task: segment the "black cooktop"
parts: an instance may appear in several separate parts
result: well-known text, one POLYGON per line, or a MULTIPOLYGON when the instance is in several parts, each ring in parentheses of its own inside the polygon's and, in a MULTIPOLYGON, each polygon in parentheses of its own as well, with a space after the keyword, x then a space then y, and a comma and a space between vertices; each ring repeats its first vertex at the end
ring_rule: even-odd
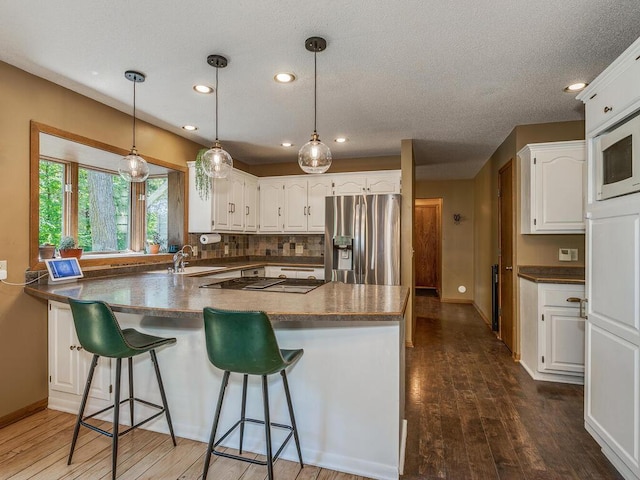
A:
POLYGON ((201 285, 200 288, 225 289, 272 292, 291 293, 306 293, 326 283, 321 280, 285 278, 269 278, 247 277, 240 278, 235 278, 213 283, 201 285))

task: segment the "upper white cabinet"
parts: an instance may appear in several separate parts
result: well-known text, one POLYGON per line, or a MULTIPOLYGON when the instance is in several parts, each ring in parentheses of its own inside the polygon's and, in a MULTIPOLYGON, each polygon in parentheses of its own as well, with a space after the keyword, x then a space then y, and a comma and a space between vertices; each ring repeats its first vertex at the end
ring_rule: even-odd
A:
POLYGON ((332 178, 327 176, 298 176, 286 179, 284 183, 284 232, 324 232, 325 216, 325 196, 332 196, 332 178))
POLYGON ((195 187, 195 162, 188 162, 189 172, 189 233, 216 232, 236 232, 240 231, 255 232, 257 215, 257 178, 238 170, 233 170, 228 178, 213 180, 209 199, 203 200, 199 195, 195 187))
POLYGON ((563 142, 529 144, 518 153, 521 163, 521 234, 553 234, 584 233, 584 197, 585 159, 586 153, 584 140, 563 142))
POLYGON ((284 181, 280 179, 268 178, 262 178, 259 182, 259 191, 260 213, 259 230, 262 232, 281 232, 284 228, 283 206, 284 198, 284 181))
POLYGON ((363 172, 355 174, 334 174, 334 195, 380 194, 395 193, 400 193, 401 187, 401 172, 397 170, 382 172, 363 172))

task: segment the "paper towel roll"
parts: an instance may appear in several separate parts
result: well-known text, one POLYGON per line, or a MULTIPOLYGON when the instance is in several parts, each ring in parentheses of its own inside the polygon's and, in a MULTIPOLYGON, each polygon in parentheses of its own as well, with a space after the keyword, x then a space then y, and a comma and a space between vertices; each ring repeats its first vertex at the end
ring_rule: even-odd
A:
POLYGON ((200 236, 200 243, 204 245, 205 244, 217 243, 221 241, 221 235, 219 234, 204 234, 200 236))

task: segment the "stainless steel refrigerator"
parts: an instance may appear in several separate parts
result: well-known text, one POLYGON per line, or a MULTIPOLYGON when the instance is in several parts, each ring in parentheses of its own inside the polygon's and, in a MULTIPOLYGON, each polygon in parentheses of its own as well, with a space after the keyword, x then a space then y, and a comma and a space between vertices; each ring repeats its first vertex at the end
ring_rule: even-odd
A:
POLYGON ((325 279, 347 283, 391 285, 400 285, 400 215, 401 195, 397 194, 375 195, 333 196, 326 197, 325 250, 325 279))

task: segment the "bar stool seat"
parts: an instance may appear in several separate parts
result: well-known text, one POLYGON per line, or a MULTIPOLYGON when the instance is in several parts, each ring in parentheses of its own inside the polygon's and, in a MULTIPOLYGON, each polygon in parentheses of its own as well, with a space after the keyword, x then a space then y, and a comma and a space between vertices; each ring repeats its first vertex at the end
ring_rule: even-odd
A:
POLYGON ((224 372, 209 442, 205 458, 203 480, 206 480, 212 454, 256 464, 267 466, 269 480, 273 480, 273 464, 293 435, 300 463, 304 468, 300 445, 286 373, 286 369, 303 356, 303 349, 288 350, 279 348, 270 320, 264 312, 256 311, 251 312, 223 310, 206 307, 203 312, 204 316, 205 337, 208 356, 211 363, 224 372), (267 461, 260 461, 216 450, 217 446, 239 427, 240 428, 239 453, 242 454, 245 422, 261 424, 265 426, 266 453, 267 461), (243 373, 243 383, 241 417, 233 426, 216 441, 216 435, 226 388, 231 373, 243 373), (267 376, 280 372, 282 378, 291 424, 287 425, 271 422, 270 418, 267 376), (262 382, 264 421, 245 417, 248 375, 261 375, 262 382), (289 433, 274 455, 271 440, 271 427, 289 430, 289 433))
POLYGON ((121 329, 109 305, 101 301, 85 301, 69 299, 70 305, 79 342, 85 350, 93 354, 92 360, 74 430, 73 438, 67 464, 71 463, 80 427, 80 425, 112 438, 112 479, 116 478, 118 442, 119 437, 165 413, 173 445, 177 446, 155 350, 159 347, 176 343, 176 339, 153 336, 138 331, 132 328, 121 329), (116 373, 114 399, 114 404, 85 417, 84 413, 93 377, 100 356, 116 359, 116 373), (162 401, 162 406, 135 397, 133 386, 133 356, 149 352, 153 363, 162 401), (114 409, 112 431, 108 432, 85 421, 107 411, 114 409), (120 401, 121 365, 123 357, 128 359, 129 385, 129 397, 120 401), (135 423, 134 410, 135 401, 159 410, 142 421, 135 423), (131 427, 119 432, 120 406, 124 402, 129 404, 131 427))

